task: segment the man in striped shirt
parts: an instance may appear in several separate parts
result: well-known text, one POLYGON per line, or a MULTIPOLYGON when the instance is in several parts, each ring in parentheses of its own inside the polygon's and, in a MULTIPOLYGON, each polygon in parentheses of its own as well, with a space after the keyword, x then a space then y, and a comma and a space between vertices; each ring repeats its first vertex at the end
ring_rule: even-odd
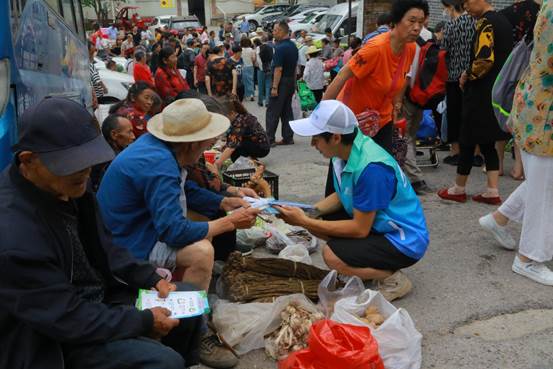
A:
POLYGON ((90 41, 88 42, 89 60, 89 68, 91 80, 92 93, 93 97, 93 108, 96 109, 98 103, 98 99, 108 92, 107 88, 101 80, 98 72, 94 65, 94 57, 96 52, 96 48, 94 44, 90 41))

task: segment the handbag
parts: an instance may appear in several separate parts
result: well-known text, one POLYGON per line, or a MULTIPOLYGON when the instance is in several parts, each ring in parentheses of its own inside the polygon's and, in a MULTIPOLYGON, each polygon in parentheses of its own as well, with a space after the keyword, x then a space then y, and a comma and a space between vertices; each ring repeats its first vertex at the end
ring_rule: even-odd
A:
MULTIPOLYGON (((372 109, 368 108, 356 115, 358 121, 359 129, 366 135, 370 137, 374 137, 380 129, 380 109, 386 102, 396 85, 405 61, 406 50, 402 54, 398 67, 395 72, 392 81, 389 92, 385 95, 384 102, 378 109, 372 109)), ((352 82, 350 78, 346 83, 343 102, 347 105, 351 94, 350 86, 352 82)))

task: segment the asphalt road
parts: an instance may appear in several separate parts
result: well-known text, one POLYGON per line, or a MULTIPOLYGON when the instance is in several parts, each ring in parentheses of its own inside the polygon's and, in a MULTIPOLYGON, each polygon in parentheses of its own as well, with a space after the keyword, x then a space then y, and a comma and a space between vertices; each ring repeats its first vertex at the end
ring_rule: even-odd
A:
MULTIPOLYGON (((423 260, 405 271, 415 286, 411 294, 393 304, 407 310, 423 336, 423 368, 451 369, 523 369, 553 369, 553 310, 552 288, 540 285, 515 274, 510 270, 515 253, 501 249, 492 238, 479 227, 478 218, 492 211, 494 207, 469 201, 464 204, 446 202, 432 194, 421 197, 432 242, 423 260)), ((328 161, 310 146, 307 138, 295 137, 295 146, 275 147, 264 161, 268 169, 280 175, 279 190, 281 199, 314 202, 323 195, 328 161)), ((442 163, 438 168, 424 169, 427 183, 434 188, 450 185, 454 178, 456 168, 442 163)), ((237 369, 276 368, 276 363, 268 359, 262 349, 243 356, 237 369)), ((474 168, 468 184, 468 193, 473 194, 485 189, 485 177, 480 168, 474 168)), ((505 175, 500 182, 500 192, 504 199, 519 183, 505 175)), ((247 102, 246 107, 264 123, 266 110, 259 107, 253 102, 247 102)), ((520 225, 510 223, 509 229, 518 240, 520 225)), ((512 161, 509 156, 506 160, 506 174, 511 169, 512 161)))

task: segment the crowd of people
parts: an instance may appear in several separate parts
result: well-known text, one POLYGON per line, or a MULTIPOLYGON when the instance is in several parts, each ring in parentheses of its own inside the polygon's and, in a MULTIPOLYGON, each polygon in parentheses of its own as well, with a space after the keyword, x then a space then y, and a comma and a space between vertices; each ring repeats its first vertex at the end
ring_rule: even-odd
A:
POLYGON ((172 291, 209 290, 215 260, 225 261, 236 246, 236 230, 253 227, 260 210, 252 208, 244 197, 258 197, 254 190, 223 184, 219 172, 227 159, 234 161, 241 156, 257 159, 267 156, 274 145, 293 145, 294 134, 311 137, 311 145, 330 161, 324 199, 315 204, 316 218, 291 205, 276 207, 285 222, 305 228, 327 242, 322 251, 325 264, 343 275, 376 282, 375 287, 390 301, 406 296, 413 284, 402 271, 420 261, 429 246, 429 233, 419 196, 432 192, 412 156, 397 162, 397 123, 402 116, 407 119, 407 150, 416 156, 416 133, 423 109, 410 99, 409 91, 420 72, 418 60, 426 41, 432 40, 447 52, 448 78, 445 82, 447 137, 452 150, 447 162, 458 167, 454 186, 437 191, 445 201, 467 202, 465 187, 471 170, 481 153, 488 181, 486 190, 471 198, 475 201, 501 207, 479 220, 504 248, 516 250, 516 242, 504 227, 510 221, 522 222, 522 234, 512 270, 539 283, 553 286, 553 273, 544 263, 553 259, 552 229, 548 222, 553 214, 553 82, 553 25, 551 0, 539 4, 526 0, 498 13, 487 0, 441 0, 449 20, 432 31, 427 28, 430 7, 425 0, 394 0, 390 13, 379 17, 377 29, 362 39, 350 36, 346 49, 329 32, 319 48, 305 32, 292 41, 287 22, 278 22, 270 34, 259 29, 252 35, 225 23, 217 36, 215 32, 187 30, 181 40, 159 28, 154 35, 134 29, 127 36, 109 27, 110 44, 98 27, 89 41, 91 83, 96 103, 107 92, 94 65, 94 56, 124 55, 133 59, 126 67, 135 79, 126 99, 110 107, 110 115, 100 123, 79 103, 60 97, 48 97, 25 111, 21 117, 18 143, 13 147, 14 161, 0 178, 0 264, 5 269, 0 288, 0 320, 4 325, 2 367, 89 368, 119 368, 121 363, 136 368, 182 368, 201 363, 216 368, 234 367, 239 360, 208 326, 204 317, 172 319, 168 310, 159 307, 140 311, 134 305, 138 289, 156 289, 162 298, 172 291), (493 84, 516 41, 534 40, 529 65, 516 87, 510 125, 512 135, 501 131, 492 110, 491 95, 493 84), (504 143, 513 136, 521 163, 513 176, 525 179, 503 204, 498 192, 504 143), (293 117, 292 102, 298 80, 304 80, 318 104, 307 118, 293 117), (266 130, 244 105, 244 99, 254 101, 257 85, 257 104, 266 106, 266 130), (203 155, 222 140, 221 156, 211 164, 203 155), (276 141, 275 133, 281 122, 282 141, 276 141))

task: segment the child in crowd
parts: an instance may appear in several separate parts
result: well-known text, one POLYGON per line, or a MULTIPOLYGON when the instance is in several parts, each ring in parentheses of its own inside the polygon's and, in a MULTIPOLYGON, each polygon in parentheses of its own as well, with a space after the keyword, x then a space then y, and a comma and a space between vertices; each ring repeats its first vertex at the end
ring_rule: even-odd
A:
POLYGON ((324 65, 320 57, 321 50, 311 45, 307 51, 308 59, 303 75, 303 80, 306 82, 307 86, 313 93, 318 104, 321 100, 324 89, 325 84, 324 71, 324 65))

